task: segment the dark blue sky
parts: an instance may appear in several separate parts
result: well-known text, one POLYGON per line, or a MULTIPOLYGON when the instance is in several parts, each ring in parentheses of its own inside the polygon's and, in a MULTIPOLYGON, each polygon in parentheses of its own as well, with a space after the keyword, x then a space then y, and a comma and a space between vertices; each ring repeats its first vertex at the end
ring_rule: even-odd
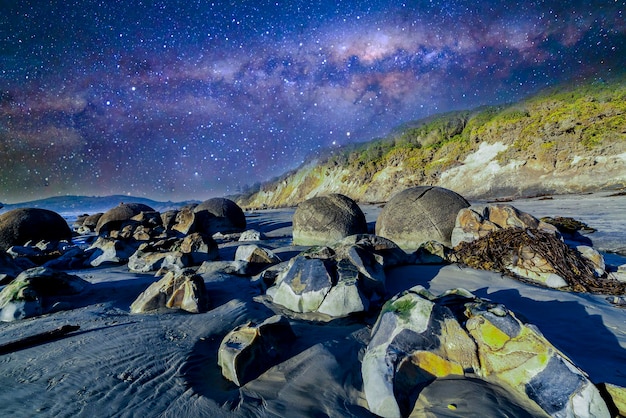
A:
POLYGON ((200 199, 235 192, 239 187, 276 176, 296 166, 319 149, 382 136, 401 123, 445 111, 518 100, 546 86, 566 81, 610 77, 626 68, 626 1, 467 1, 463 0, 373 1, 70 1, 0 0, 0 201, 11 202, 58 194, 101 195, 123 193, 160 199, 200 199))

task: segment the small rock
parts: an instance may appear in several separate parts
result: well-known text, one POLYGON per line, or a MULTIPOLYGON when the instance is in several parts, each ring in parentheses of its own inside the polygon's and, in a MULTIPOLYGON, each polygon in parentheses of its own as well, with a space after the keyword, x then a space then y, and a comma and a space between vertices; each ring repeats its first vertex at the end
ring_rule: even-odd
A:
POLYGON ((256 230, 247 230, 242 233, 239 238, 239 241, 257 241, 264 240, 266 239, 265 235, 261 232, 256 230))

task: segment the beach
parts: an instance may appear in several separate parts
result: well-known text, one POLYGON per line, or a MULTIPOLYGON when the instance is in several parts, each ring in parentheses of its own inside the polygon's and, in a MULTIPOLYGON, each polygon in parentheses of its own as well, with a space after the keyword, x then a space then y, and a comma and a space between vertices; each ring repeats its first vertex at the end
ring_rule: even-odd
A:
MULTIPOLYGON (((0 413, 7 417, 134 417, 370 417, 361 374, 361 363, 377 313, 324 321, 287 316, 297 338, 288 349, 287 359, 241 387, 223 378, 216 356, 223 337, 235 327, 249 322, 258 323, 284 310, 263 302, 264 289, 258 281, 220 271, 202 274, 210 299, 210 311, 198 315, 180 311, 131 315, 129 306, 158 276, 131 272, 123 265, 69 271, 93 284, 83 294, 62 297, 57 311, 33 318, 0 324, 0 344, 67 325, 80 325, 80 329, 55 340, 0 355, 0 413)), ((558 291, 527 284, 500 274, 450 264, 402 266, 385 271, 389 297, 419 284, 436 295, 453 288, 465 288, 476 296, 502 304, 536 328, 596 384, 605 383, 626 387, 626 311, 608 302, 606 296, 558 291)), ((610 269, 626 263, 626 257, 615 253, 626 247, 626 196, 590 195, 570 195, 516 200, 508 203, 537 217, 568 215, 598 230, 588 235, 595 248, 603 252, 610 269)), ((423 409, 424 416, 515 416, 516 408, 486 395, 478 386, 464 387, 457 382, 442 380, 428 390, 429 402, 423 409)), ((263 232, 267 238, 261 242, 285 261, 304 249, 291 243, 291 220, 294 208, 247 212, 247 228, 263 232)), ((220 242, 220 260, 233 260, 235 250, 242 242, 220 242)), ((374 224, 381 206, 362 205, 369 226, 374 224)), ((479 207, 487 202, 473 202, 479 207)))

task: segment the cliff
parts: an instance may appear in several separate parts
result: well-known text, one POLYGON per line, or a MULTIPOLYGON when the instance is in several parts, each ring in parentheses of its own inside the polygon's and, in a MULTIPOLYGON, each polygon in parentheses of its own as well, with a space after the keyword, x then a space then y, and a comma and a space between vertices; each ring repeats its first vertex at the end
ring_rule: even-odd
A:
POLYGON ((317 195, 334 192, 341 193, 361 202, 385 201, 403 189, 417 185, 436 185, 452 189, 468 198, 497 198, 559 193, 572 193, 623 188, 626 184, 626 77, 608 81, 596 81, 581 85, 552 88, 518 103, 443 114, 405 125, 384 138, 332 151, 271 182, 262 185, 258 191, 236 197, 242 207, 273 207, 290 206, 317 195))

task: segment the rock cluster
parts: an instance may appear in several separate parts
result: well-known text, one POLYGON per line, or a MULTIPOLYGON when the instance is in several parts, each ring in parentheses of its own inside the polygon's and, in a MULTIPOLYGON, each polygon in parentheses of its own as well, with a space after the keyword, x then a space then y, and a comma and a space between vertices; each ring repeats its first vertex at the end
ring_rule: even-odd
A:
MULTIPOLYGON (((10 246, 0 253, 0 280, 8 284, 0 293, 0 320, 12 321, 65 308, 55 297, 85 292, 90 283, 56 269, 74 269, 124 263, 131 271, 164 275, 148 287, 129 307, 132 315, 175 310, 201 314, 209 309, 209 296, 202 274, 223 273, 255 278, 250 289, 277 314, 259 323, 246 323, 228 332, 220 343, 216 358, 224 378, 241 387, 290 357, 295 336, 290 320, 330 321, 349 316, 344 322, 377 318, 370 335, 361 342, 362 391, 369 410, 380 417, 421 416, 429 403, 429 391, 436 386, 471 387, 488 398, 496 398, 504 416, 609 416, 607 405, 587 376, 535 328, 502 305, 478 297, 460 288, 435 296, 419 285, 389 298, 386 271, 406 264, 456 262, 473 267, 508 273, 544 286, 570 290, 612 293, 625 306, 626 283, 607 279, 603 257, 589 246, 568 247, 556 227, 508 205, 489 205, 478 211, 456 193, 436 187, 414 187, 395 196, 384 208, 376 224, 376 234, 368 234, 365 217, 356 203, 342 194, 310 199, 299 206, 293 216, 293 243, 309 247, 296 255, 285 256, 263 242, 263 233, 246 229, 246 219, 240 208, 229 199, 212 199, 194 207, 160 213, 145 205, 126 203, 97 216, 82 216, 73 229, 92 238, 87 246, 74 245, 60 226, 54 235, 35 234, 19 225, 26 219, 59 221, 54 216, 36 211, 0 219, 0 240, 10 246), (218 240, 235 253, 230 261, 219 261, 218 240)), ((619 402, 623 390, 609 385, 604 390, 619 402)))

